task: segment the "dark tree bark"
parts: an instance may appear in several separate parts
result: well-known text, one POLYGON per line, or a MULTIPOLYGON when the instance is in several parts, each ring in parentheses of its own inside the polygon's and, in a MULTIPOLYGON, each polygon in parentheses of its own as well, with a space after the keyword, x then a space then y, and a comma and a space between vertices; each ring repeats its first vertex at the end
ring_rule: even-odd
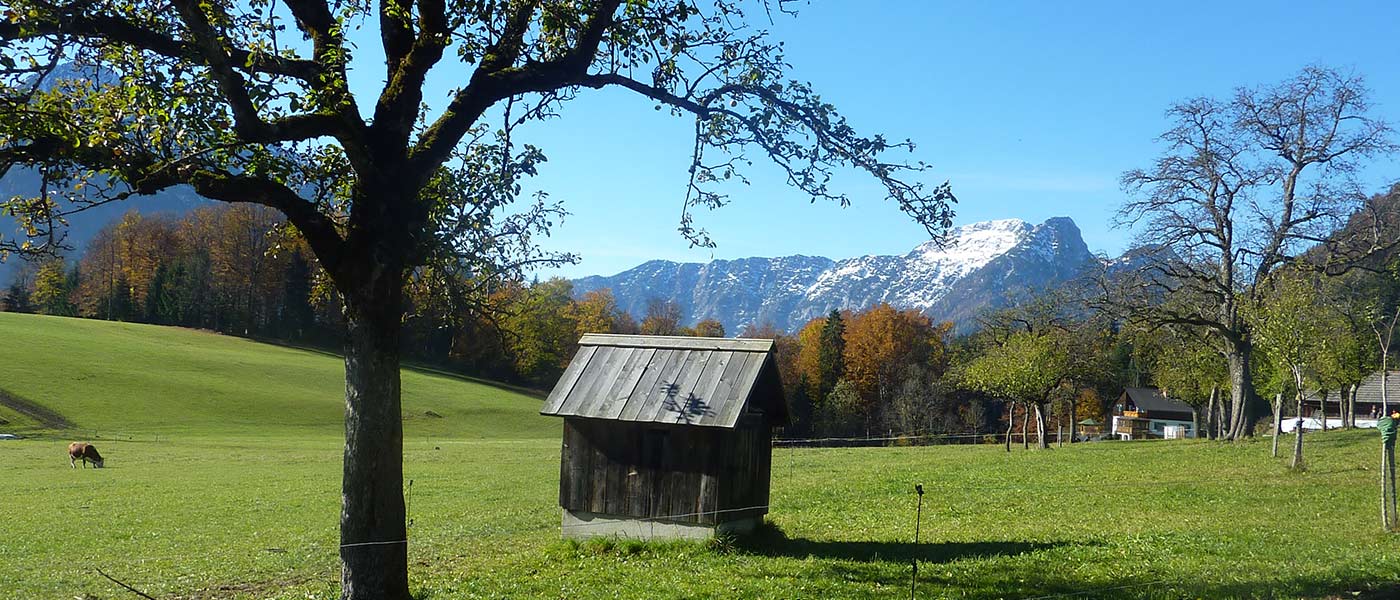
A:
POLYGON ((1339 398, 1339 413, 1340 427, 1344 429, 1350 428, 1349 415, 1349 407, 1348 402, 1350 391, 1350 385, 1348 384, 1342 387, 1339 398))
POLYGON ((1326 409, 1327 399, 1329 395, 1326 390, 1321 390, 1319 393, 1320 402, 1319 415, 1320 415, 1321 431, 1325 432, 1328 430, 1327 421, 1327 413, 1326 409))
POLYGON ((373 282, 366 287, 372 292, 361 297, 347 298, 346 309, 348 337, 345 349, 346 390, 345 437, 340 528, 342 572, 342 599, 365 600, 384 598, 409 599, 407 576, 407 543, 403 489, 401 396, 399 344, 401 329, 403 270, 389 265, 365 275, 373 282))
POLYGON ((1389 531, 1395 528, 1397 519, 1395 461, 1395 442, 1382 442, 1381 464, 1382 490, 1381 498, 1382 502, 1381 513, 1383 530, 1389 531))
POLYGON ((1266 412, 1267 406, 1258 396, 1253 385, 1251 360, 1253 353, 1252 345, 1246 341, 1238 342, 1234 350, 1227 356, 1231 387, 1231 398, 1229 411, 1230 425, 1224 437, 1231 440, 1235 440, 1253 436, 1255 424, 1266 412))
POLYGON ((1218 398, 1218 405, 1220 412, 1216 437, 1219 440, 1227 439, 1228 430, 1232 421, 1231 405, 1223 398, 1218 398))
POLYGON ((1023 407, 1021 435, 1022 439, 1023 450, 1029 450, 1029 432, 1031 413, 1031 403, 1024 403, 1023 407))

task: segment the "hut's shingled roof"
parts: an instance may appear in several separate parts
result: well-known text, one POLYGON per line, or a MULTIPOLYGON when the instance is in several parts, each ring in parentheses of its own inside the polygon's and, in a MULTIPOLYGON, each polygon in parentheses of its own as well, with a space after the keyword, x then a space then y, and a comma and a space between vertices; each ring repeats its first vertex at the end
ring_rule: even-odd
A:
POLYGON ((752 397, 773 424, 785 420, 785 407, 772 351, 773 340, 596 334, 583 335, 578 352, 539 411, 544 415, 733 428, 752 397))

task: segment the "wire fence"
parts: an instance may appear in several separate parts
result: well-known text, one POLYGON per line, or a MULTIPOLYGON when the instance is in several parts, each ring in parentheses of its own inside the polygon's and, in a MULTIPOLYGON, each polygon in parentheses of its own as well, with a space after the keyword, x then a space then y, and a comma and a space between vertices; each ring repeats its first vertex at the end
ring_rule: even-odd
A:
MULTIPOLYGON (((1007 433, 1003 431, 980 433, 931 433, 914 431, 899 433, 890 432, 883 435, 788 438, 784 437, 774 438, 773 447, 803 446, 850 446, 854 447, 880 445, 939 445, 944 443, 999 444, 1006 443, 1007 433)), ((1079 443, 1080 441, 1072 431, 1053 429, 1045 432, 1043 436, 1047 444, 1057 444, 1063 441, 1079 443)), ((1033 442, 1042 436, 1034 432, 1013 431, 1010 435, 1013 443, 1033 442)))

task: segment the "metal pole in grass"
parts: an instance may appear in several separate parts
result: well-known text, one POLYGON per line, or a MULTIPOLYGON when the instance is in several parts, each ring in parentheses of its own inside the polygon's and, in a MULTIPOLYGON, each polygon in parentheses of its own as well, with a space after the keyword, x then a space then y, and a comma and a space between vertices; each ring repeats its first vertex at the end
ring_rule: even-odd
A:
POLYGON ((917 547, 919 543, 921 520, 922 498, 924 494, 924 490, 921 484, 916 484, 915 489, 918 496, 918 506, 916 514, 915 554, 912 558, 911 589, 911 600, 914 600, 917 581, 917 547))

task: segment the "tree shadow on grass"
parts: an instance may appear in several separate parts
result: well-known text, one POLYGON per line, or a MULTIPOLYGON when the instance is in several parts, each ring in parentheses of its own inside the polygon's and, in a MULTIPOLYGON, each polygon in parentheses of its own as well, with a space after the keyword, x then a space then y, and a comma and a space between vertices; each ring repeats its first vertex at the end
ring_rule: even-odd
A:
POLYGON ((735 540, 735 549, 746 553, 771 557, 814 558, 862 562, 909 563, 916 559, 922 564, 936 564, 968 559, 1012 556, 1048 550, 1080 542, 987 541, 983 542, 924 542, 920 543, 889 541, 824 541, 801 538, 790 538, 776 525, 765 523, 752 533, 735 540))
POLYGON ((1342 565, 1316 573, 1295 576, 1279 572, 1255 573, 1244 581, 1202 581, 1198 574, 1161 571, 1122 574, 1109 580, 1079 577, 1076 567, 1081 561, 1094 559, 1072 553, 1048 562, 1042 557, 1018 557, 1063 548, 1080 548, 1104 545, 1093 540, 1039 542, 1017 541, 957 542, 845 542, 789 538, 773 524, 765 524, 754 533, 734 541, 734 550, 761 556, 826 559, 832 561, 818 567, 837 587, 830 592, 834 596, 880 591, 875 596, 891 596, 883 591, 900 589, 907 595, 911 581, 910 564, 917 558, 920 567, 916 593, 917 598, 955 597, 970 600, 994 600, 1064 598, 1092 598, 1108 600, 1148 600, 1190 598, 1233 599, 1270 599, 1283 598, 1376 600, 1400 598, 1400 577, 1391 566, 1377 564, 1364 569, 1342 565), (986 560, 990 563, 943 567, 960 560, 986 560))

